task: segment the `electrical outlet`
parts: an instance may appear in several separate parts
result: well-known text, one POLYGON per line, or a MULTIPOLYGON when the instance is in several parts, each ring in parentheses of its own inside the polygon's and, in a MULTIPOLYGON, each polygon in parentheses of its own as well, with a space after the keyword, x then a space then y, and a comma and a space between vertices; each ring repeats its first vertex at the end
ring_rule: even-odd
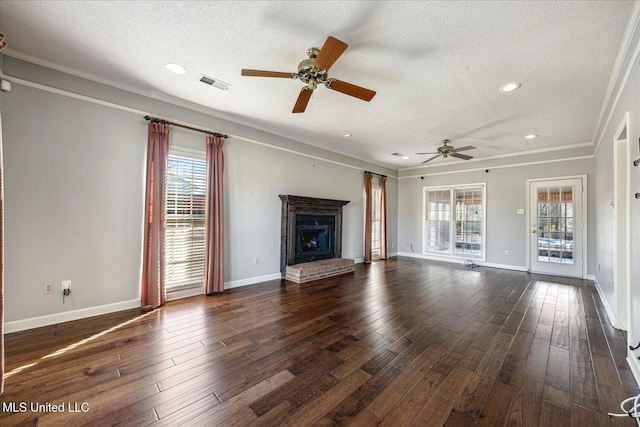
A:
POLYGON ((505 256, 509 256, 509 250, 505 250, 504 252, 505 256))
POLYGON ((62 282, 62 286, 61 284, 62 290, 69 290, 71 285, 71 280, 65 280, 63 281, 62 282))
POLYGON ((394 251, 396 247, 395 243, 392 243, 391 246, 393 250, 394 248, 394 251))
POLYGON ((259 257, 255 257, 254 260, 254 264, 257 265, 258 265, 260 260, 259 261, 259 257))
POLYGON ((53 294, 54 292, 54 283, 45 283, 43 289, 43 293, 46 294, 53 294))

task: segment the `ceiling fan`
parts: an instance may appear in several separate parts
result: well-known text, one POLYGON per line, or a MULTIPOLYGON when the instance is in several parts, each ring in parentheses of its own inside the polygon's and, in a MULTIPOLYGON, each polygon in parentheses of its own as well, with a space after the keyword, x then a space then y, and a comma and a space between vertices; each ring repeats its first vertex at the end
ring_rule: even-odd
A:
POLYGON ((329 36, 321 49, 311 47, 306 51, 308 58, 299 63, 297 73, 278 72, 246 69, 242 69, 241 76, 266 77, 298 79, 307 84, 301 90, 293 109, 292 113, 300 113, 304 112, 310 100, 312 94, 319 84, 323 84, 328 88, 369 102, 377 92, 339 80, 328 77, 328 71, 349 46, 345 43, 333 37, 329 36))
POLYGON ((463 154, 459 154, 460 151, 464 151, 469 150, 477 148, 473 146, 467 146, 459 148, 455 148, 454 146, 448 145, 451 141, 447 139, 442 140, 443 145, 437 148, 437 152, 419 153, 415 153, 419 155, 432 154, 437 154, 421 163, 422 164, 426 163, 436 158, 442 156, 444 159, 450 156, 466 160, 472 159, 474 157, 463 154))

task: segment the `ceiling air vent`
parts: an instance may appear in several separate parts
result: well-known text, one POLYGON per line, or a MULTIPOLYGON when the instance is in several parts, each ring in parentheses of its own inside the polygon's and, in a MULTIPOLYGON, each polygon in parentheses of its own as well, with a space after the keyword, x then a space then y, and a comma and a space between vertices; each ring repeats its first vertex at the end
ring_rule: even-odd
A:
POLYGON ((200 76, 200 81, 206 84, 217 88, 223 90, 227 90, 230 86, 231 85, 215 78, 204 75, 200 76))

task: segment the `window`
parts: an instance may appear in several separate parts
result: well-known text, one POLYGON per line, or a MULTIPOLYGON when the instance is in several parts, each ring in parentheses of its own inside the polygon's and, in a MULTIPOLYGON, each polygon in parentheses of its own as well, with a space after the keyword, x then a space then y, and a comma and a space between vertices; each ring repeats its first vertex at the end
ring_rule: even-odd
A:
POLYGON ((427 252, 450 253, 450 229, 449 225, 451 218, 450 190, 446 190, 425 190, 425 207, 426 213, 425 234, 424 239, 425 243, 424 247, 427 252))
POLYGON ((372 188, 372 206, 371 229, 371 236, 372 259, 380 259, 380 250, 381 228, 381 185, 378 183, 373 183, 372 188))
POLYGON ((544 262, 570 264, 575 264, 573 253, 573 230, 574 219, 573 206, 573 187, 547 187, 538 189, 537 201, 538 219, 538 262, 544 262))
POLYGON ((423 241, 424 253, 430 253, 440 255, 470 258, 484 258, 485 200, 485 184, 429 188, 424 188, 424 234, 423 241))
POLYGON ((166 189, 165 246, 165 286, 168 292, 175 291, 181 291, 202 286, 204 275, 205 232, 205 202, 206 180, 206 163, 203 155, 178 153, 172 150, 169 156, 168 163, 166 189))

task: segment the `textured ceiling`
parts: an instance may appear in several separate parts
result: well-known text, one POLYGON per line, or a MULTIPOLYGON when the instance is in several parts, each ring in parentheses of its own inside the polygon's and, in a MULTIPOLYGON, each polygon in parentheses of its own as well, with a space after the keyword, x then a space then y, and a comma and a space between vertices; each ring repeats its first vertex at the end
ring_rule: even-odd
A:
MULTIPOLYGON (((331 1, 227 1, 221 2, 153 1, 0 1, 0 27, 9 45, 6 54, 155 97, 181 100, 214 110, 214 115, 395 169, 413 168, 427 158, 414 153, 434 150, 444 138, 452 139, 455 146, 474 145, 478 149, 464 153, 482 159, 593 143, 617 57, 634 7, 634 1, 331 1), (303 83, 297 80, 241 77, 241 68, 295 72, 308 47, 321 47, 329 34, 350 45, 330 71, 329 76, 378 91, 370 104, 319 86, 304 114, 290 113, 303 83), (198 81, 202 73, 232 85, 226 92, 198 81), (171 61, 185 66, 187 73, 181 76, 169 73, 164 66, 171 61), (507 95, 498 91, 501 85, 513 81, 522 83, 521 89, 507 95), (407 160, 391 156, 395 151, 410 156, 407 160), (540 134, 535 140, 523 139, 529 133, 540 134), (341 138, 343 131, 354 134, 350 139, 341 138)), ((450 158, 433 162, 464 162, 450 158)))

